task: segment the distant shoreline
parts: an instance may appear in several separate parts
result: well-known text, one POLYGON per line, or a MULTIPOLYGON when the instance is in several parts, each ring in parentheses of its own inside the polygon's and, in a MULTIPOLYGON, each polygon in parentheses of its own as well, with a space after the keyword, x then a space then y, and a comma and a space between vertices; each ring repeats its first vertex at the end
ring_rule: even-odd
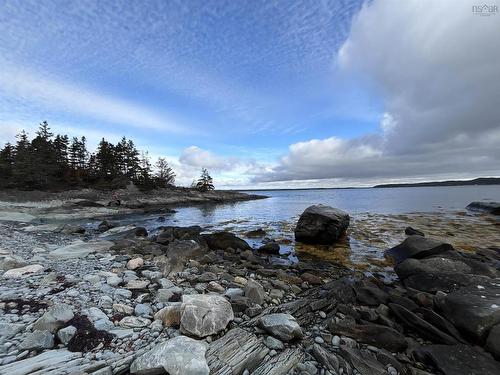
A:
POLYGON ((481 186, 500 185, 500 177, 488 177, 486 178, 478 178, 470 180, 455 180, 435 181, 415 183, 382 184, 369 187, 329 187, 307 188, 274 188, 252 189, 246 189, 234 190, 239 192, 262 191, 278 191, 323 190, 339 190, 362 189, 387 188, 417 187, 436 187, 459 186, 481 186))

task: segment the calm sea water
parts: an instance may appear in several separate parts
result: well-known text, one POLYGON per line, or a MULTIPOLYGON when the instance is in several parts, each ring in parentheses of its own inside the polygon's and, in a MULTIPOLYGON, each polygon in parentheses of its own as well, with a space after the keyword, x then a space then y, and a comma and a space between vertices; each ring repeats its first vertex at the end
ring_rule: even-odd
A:
MULTIPOLYGON (((396 213, 431 212, 446 212, 462 210, 472 201, 483 200, 491 200, 500 201, 500 185, 486 186, 428 187, 403 188, 357 189, 280 190, 276 191, 252 191, 252 193, 264 195, 270 197, 265 199, 225 204, 215 204, 176 208, 177 212, 166 217, 166 221, 160 225, 177 225, 181 226, 194 225, 211 228, 228 228, 251 229, 262 225, 295 220, 305 208, 313 204, 325 204, 344 210, 353 216, 363 213, 381 213, 385 214, 396 213)), ((142 217, 143 224, 150 228, 158 225, 157 216, 142 217)), ((129 221, 137 221, 137 217, 131 217, 129 221)))

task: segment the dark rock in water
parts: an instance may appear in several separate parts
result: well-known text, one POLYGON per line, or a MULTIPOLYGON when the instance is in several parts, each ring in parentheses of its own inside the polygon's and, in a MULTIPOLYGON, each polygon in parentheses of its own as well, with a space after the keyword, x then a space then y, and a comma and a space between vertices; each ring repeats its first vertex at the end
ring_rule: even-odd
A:
POLYGON ((353 338, 360 342, 382 348, 386 349, 392 352, 401 352, 405 350, 408 345, 405 337, 400 333, 394 329, 385 326, 374 324, 341 324, 343 323, 336 324, 333 320, 329 326, 330 331, 334 334, 341 335, 353 338))
POLYGON ((425 235, 422 231, 415 229, 411 227, 407 227, 405 230, 405 234, 408 235, 418 235, 424 237, 425 237, 425 235))
POLYGON ((490 329, 494 326, 500 323, 500 279, 496 279, 485 283, 468 286, 447 294, 444 298, 441 307, 445 316, 460 330, 465 333, 477 342, 484 342, 490 329))
POLYGON ((148 236, 148 232, 146 228, 142 227, 137 227, 135 230, 135 236, 140 237, 146 237, 148 236))
POLYGON ((490 213, 496 215, 500 215, 500 202, 486 202, 476 201, 471 203, 466 207, 468 210, 475 211, 480 211, 490 213))
POLYGON ((384 254, 385 257, 393 260, 395 264, 399 264, 409 258, 416 259, 420 259, 434 255, 437 255, 448 251, 452 251, 455 249, 451 245, 432 238, 426 238, 419 235, 411 235, 405 239, 402 243, 388 250, 384 254))
POLYGON ((432 345, 419 347, 413 352, 413 356, 418 360, 430 366, 440 370, 445 375, 496 375, 500 374, 500 363, 485 355, 475 350, 470 346, 459 344, 461 345, 432 345))
POLYGON ((246 233, 246 237, 253 238, 261 238, 265 236, 266 235, 266 231, 261 228, 254 230, 252 230, 246 233))
POLYGON ((87 200, 80 200, 71 203, 71 206, 78 207, 104 207, 104 205, 93 201, 87 200))
POLYGON ((453 337, 442 331, 410 311, 399 305, 390 303, 389 306, 391 310, 404 325, 407 328, 411 331, 418 333, 422 337, 428 339, 434 342, 450 345, 457 344, 457 340, 453 337))
POLYGON ((356 298, 361 305, 372 306, 377 306, 381 304, 385 304, 389 299, 389 295, 385 292, 379 288, 375 286, 361 286, 359 287, 355 287, 354 289, 356 293, 356 298))
POLYGON ((311 244, 332 244, 338 240, 341 235, 345 233, 349 225, 349 215, 345 212, 341 210, 327 206, 321 205, 314 205, 307 208, 301 215, 295 229, 295 240, 299 242, 311 244))
POLYGON ((167 227, 162 227, 162 231, 157 235, 156 241, 161 244, 167 244, 175 240, 193 240, 198 241, 202 228, 199 226, 179 227, 169 226, 167 227))
POLYGON ((251 250, 250 246, 247 242, 236 236, 232 233, 228 232, 217 232, 215 233, 202 235, 202 237, 206 242, 208 246, 211 250, 225 250, 230 248, 234 249, 245 250, 251 250))
POLYGON ((498 360, 500 360, 500 324, 498 324, 492 328, 489 333, 486 343, 486 350, 487 350, 498 360))
POLYGON ((115 225, 111 223, 106 220, 103 220, 98 226, 98 231, 100 232, 104 232, 115 227, 115 225))
POLYGON ((268 253, 275 254, 279 254, 280 248, 279 244, 275 241, 274 240, 269 242, 268 242, 260 247, 259 246, 258 251, 268 253))

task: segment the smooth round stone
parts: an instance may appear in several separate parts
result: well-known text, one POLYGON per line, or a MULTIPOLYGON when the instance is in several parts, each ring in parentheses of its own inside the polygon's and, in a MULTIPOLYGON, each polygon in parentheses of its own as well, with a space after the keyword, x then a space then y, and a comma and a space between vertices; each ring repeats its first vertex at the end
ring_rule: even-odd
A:
POLYGON ((332 338, 332 345, 336 347, 338 347, 340 344, 340 340, 341 340, 339 336, 338 337, 337 335, 332 338))
POLYGON ((314 340, 317 344, 322 344, 324 343, 324 339, 322 337, 318 336, 316 336, 314 340))
POLYGON ((324 311, 320 311, 319 314, 320 317, 324 319, 326 318, 326 313, 324 311))

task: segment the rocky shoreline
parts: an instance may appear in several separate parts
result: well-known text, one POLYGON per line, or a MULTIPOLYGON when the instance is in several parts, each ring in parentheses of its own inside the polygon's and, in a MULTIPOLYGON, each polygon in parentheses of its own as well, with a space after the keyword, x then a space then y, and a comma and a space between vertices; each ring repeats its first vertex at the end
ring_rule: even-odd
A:
MULTIPOLYGON (((282 266, 271 261, 280 246, 268 238, 259 249, 253 249, 245 240, 227 232, 206 233, 201 227, 165 227, 157 234, 149 234, 144 228, 100 226, 101 233, 87 239, 80 229, 29 231, 26 226, 11 222, 0 224, 0 265, 2 269, 0 289, 0 374, 250 374, 391 374, 454 374, 500 374, 500 248, 478 248, 473 252, 459 251, 445 241, 427 237, 417 229, 408 228, 405 241, 385 252, 399 278, 392 282, 375 272, 370 275, 342 265, 312 259, 282 266)), ((343 216, 328 222, 328 231, 338 237, 348 224, 343 216)), ((299 235, 314 239, 313 220, 305 220, 299 235)), ((248 236, 265 239, 266 231, 256 230, 248 236)))

